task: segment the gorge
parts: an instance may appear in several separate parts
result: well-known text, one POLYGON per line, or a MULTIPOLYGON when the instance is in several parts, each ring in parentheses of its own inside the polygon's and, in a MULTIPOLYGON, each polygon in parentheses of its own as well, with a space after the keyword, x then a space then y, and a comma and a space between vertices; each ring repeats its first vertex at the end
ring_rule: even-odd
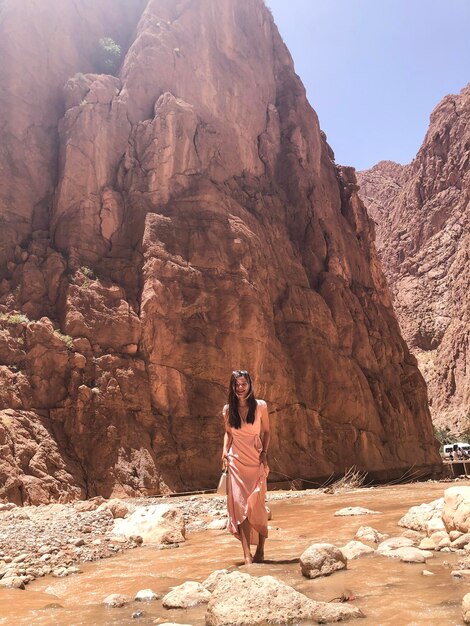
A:
POLYGON ((381 162, 369 170, 357 173, 361 187, 360 194, 376 224, 377 245, 387 279, 393 294, 394 304, 404 337, 417 359, 428 386, 431 411, 435 424, 442 429, 448 428, 456 434, 465 433, 470 427, 470 382, 469 378, 470 310, 469 298, 470 274, 469 199, 470 195, 470 84, 459 95, 447 95, 432 112, 428 132, 416 157, 410 165, 403 166, 390 162, 381 162))
POLYGON ((374 227, 359 196, 353 168, 338 166, 268 9, 261 0, 104 0, 95 4, 80 0, 64 0, 53 7, 38 0, 4 0, 0 5, 0 81, 1 149, 0 156, 0 499, 26 505, 101 496, 144 495, 212 488, 217 482, 223 428, 220 414, 232 368, 250 369, 258 395, 268 402, 272 426, 271 481, 301 478, 318 482, 356 466, 378 480, 432 474, 441 464, 432 428, 425 383, 400 331, 374 245, 374 227), (106 37, 118 43, 123 53, 116 76, 98 73, 97 42, 106 37))

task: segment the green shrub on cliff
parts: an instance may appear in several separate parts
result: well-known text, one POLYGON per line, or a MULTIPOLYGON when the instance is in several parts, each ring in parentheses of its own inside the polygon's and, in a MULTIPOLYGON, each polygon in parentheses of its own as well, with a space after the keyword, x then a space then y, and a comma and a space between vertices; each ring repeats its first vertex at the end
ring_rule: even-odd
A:
POLYGON ((85 276, 88 278, 93 280, 97 278, 96 277, 94 270, 87 266, 82 266, 79 271, 85 276))
POLYGON ((73 339, 71 336, 63 334, 58 330, 54 330, 54 334, 66 345, 67 349, 72 351, 74 350, 74 346, 73 339))
POLYGON ((26 315, 18 313, 14 313, 10 314, 6 313, 2 313, 0 316, 0 321, 4 321, 8 324, 14 325, 24 323, 28 324, 30 321, 26 315))
POLYGON ((120 47, 111 37, 106 37, 99 39, 96 54, 96 68, 99 73, 116 75, 120 65, 122 52, 120 47))

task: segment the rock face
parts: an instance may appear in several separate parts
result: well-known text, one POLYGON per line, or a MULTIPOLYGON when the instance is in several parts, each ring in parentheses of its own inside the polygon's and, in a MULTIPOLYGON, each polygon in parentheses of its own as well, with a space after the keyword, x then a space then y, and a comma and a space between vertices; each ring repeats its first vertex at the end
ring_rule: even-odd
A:
POLYGON ((393 293, 394 303, 404 336, 419 364, 428 385, 432 416, 438 426, 448 426, 456 432, 468 429, 468 413, 470 402, 469 364, 470 360, 470 310, 468 292, 470 281, 469 251, 470 247, 469 214, 470 172, 470 84, 458 95, 447 96, 432 113, 428 132, 416 157, 410 165, 402 166, 389 162, 381 162, 369 170, 359 173, 360 194, 377 226, 377 245, 386 276, 393 293))
POLYGON ((36 2, 5 0, 0 5, 0 82, 8 87, 0 94, 2 206, 0 300, 0 434, 1 498, 21 502, 157 493, 170 489, 215 488, 222 434, 220 413, 232 367, 248 367, 255 378, 258 395, 268 401, 272 423, 272 479, 325 477, 355 465, 380 478, 402 475, 410 466, 428 473, 440 464, 432 433, 424 382, 400 334, 373 244, 373 229, 358 195, 353 169, 337 167, 271 16, 261 0, 145 1, 103 0, 98 7, 78 0, 61 1, 59 9, 36 2), (123 46, 122 63, 117 76, 98 74, 95 56, 99 37, 112 37, 123 46))

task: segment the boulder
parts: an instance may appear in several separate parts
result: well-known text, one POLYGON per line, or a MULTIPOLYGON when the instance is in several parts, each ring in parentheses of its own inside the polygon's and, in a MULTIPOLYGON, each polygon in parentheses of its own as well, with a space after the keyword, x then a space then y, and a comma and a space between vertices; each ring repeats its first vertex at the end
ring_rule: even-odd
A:
POLYGON ((98 509, 100 505, 106 501, 103 497, 99 496, 88 500, 78 501, 74 503, 74 507, 76 511, 81 512, 87 512, 94 511, 98 509))
POLYGON ((111 608, 118 608, 126 605, 130 603, 131 598, 125 595, 119 594, 111 594, 104 598, 102 602, 106 607, 111 608))
POLYGON ((418 547, 419 549, 426 550, 434 550, 436 549, 436 545, 433 540, 427 537, 426 537, 424 538, 423 538, 418 547))
POLYGON ((464 533, 461 532, 456 530, 450 531, 449 536, 449 537, 452 543, 454 541, 463 535, 464 533))
POLYGON ((148 602, 156 600, 160 598, 161 598, 161 594, 155 592, 151 589, 142 589, 137 592, 134 598, 135 601, 144 602, 148 602))
POLYGON ((401 534, 402 537, 405 537, 411 539, 416 543, 420 541, 424 538, 425 535, 421 532, 409 529, 405 529, 401 534))
MULTIPOLYGON (((441 518, 444 505, 444 499, 440 498, 429 503, 425 503, 416 506, 412 506, 404 516, 399 520, 398 525, 404 527, 417 531, 425 531, 428 535, 432 534, 428 530, 429 523, 433 520, 438 523, 441 518)), ((433 532, 442 529, 440 528, 435 528, 433 532)))
POLYGON ((371 527, 367 526, 361 526, 358 530, 355 535, 355 539, 375 543, 379 543, 384 540, 388 537, 388 535, 381 533, 375 529, 371 527))
POLYGON ((459 549, 463 548, 468 544, 470 543, 470 533, 466 533, 462 534, 453 540, 450 544, 451 548, 459 549))
POLYGON ((449 536, 445 530, 440 530, 442 531, 437 531, 431 534, 429 538, 438 546, 439 542, 445 539, 448 539, 450 543, 450 538, 449 536))
POLYGON ((302 574, 308 578, 315 578, 329 575, 336 571, 342 570, 347 568, 347 559, 341 551, 334 545, 326 543, 319 543, 312 545, 303 552, 300 558, 300 563, 302 574))
POLYGON ((215 588, 207 607, 206 618, 206 626, 264 626, 268 623, 274 625, 295 624, 306 620, 327 623, 362 617, 363 615, 359 608, 342 603, 317 602, 312 600, 271 576, 265 576, 257 578, 238 572, 234 572, 221 578, 215 588))
POLYGON ((462 604, 462 611, 463 619, 465 624, 470 624, 470 593, 468 593, 463 597, 462 604))
POLYGON ((208 602, 211 596, 211 594, 204 586, 197 582, 193 581, 188 581, 174 588, 162 598, 162 602, 163 606, 168 609, 175 608, 183 608, 185 609, 197 606, 208 602))
POLYGON ((344 546, 340 548, 341 551, 347 560, 352 560, 368 554, 372 554, 376 551, 373 548, 361 542, 357 541, 350 541, 344 546))
POLYGON ((433 553, 429 551, 419 550, 421 549, 411 546, 407 547, 402 547, 381 552, 382 555, 391 558, 398 559, 401 561, 408 563, 425 563, 427 558, 433 557, 433 553))
POLYGON ((391 537, 381 542, 377 547, 377 552, 382 553, 386 552, 390 550, 394 550, 399 548, 413 546, 414 542, 413 540, 405 537, 391 537))
POLYGON ((0 586, 2 587, 16 589, 20 589, 24 590, 25 586, 23 578, 18 576, 5 576, 0 579, 0 586))
POLYGON ((217 584, 220 578, 228 574, 229 572, 226 568, 221 570, 216 570, 211 573, 202 583, 203 587, 207 589, 210 592, 212 592, 217 584))
POLYGON ((447 535, 446 537, 444 537, 438 542, 437 546, 439 549, 446 548, 450 547, 451 543, 450 539, 447 535))
POLYGON ((139 507, 125 519, 116 519, 114 523, 113 533, 123 535, 129 538, 133 536, 141 536, 144 544, 168 544, 179 543, 185 541, 185 522, 181 511, 166 504, 157 504, 155 505, 139 507))
POLYGON ((442 517, 445 527, 448 532, 455 530, 465 533, 470 532, 470 487, 462 486, 455 486, 447 489, 444 494, 444 505, 442 517))
POLYGON ((123 501, 119 499, 112 499, 101 503, 97 510, 106 510, 110 511, 114 518, 124 518, 130 513, 130 506, 123 501))

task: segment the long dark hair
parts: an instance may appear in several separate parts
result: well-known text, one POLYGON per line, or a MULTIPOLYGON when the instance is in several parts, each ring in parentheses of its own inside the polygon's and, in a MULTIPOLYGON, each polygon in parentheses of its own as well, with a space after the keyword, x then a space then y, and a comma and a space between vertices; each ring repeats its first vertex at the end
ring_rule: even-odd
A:
POLYGON ((228 419, 230 427, 237 429, 241 428, 241 419, 238 408, 238 398, 235 392, 237 379, 244 377, 249 385, 247 397, 248 411, 246 419, 247 423, 253 424, 255 420, 255 415, 257 404, 254 394, 253 383, 247 370, 236 370, 232 372, 229 385, 228 396, 228 419))

